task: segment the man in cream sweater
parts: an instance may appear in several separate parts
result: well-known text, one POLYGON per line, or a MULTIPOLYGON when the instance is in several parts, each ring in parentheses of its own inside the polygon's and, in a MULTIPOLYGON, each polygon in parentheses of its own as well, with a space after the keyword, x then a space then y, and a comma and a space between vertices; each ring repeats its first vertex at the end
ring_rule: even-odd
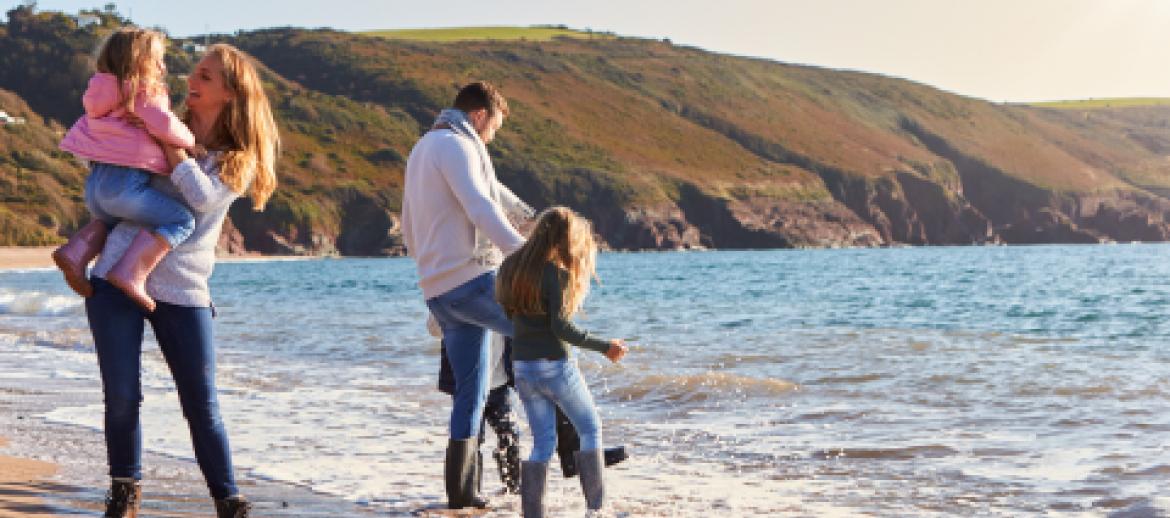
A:
POLYGON ((448 504, 450 508, 486 507, 487 503, 478 493, 478 438, 490 373, 489 330, 511 337, 512 325, 495 298, 495 271, 504 256, 520 248, 525 241, 506 217, 504 205, 515 199, 498 181, 485 145, 491 142, 508 114, 507 101, 492 84, 477 81, 459 90, 452 108, 442 111, 431 130, 418 141, 407 160, 402 214, 402 231, 408 254, 416 261, 420 285, 429 309, 440 327, 456 383, 444 472, 448 504))

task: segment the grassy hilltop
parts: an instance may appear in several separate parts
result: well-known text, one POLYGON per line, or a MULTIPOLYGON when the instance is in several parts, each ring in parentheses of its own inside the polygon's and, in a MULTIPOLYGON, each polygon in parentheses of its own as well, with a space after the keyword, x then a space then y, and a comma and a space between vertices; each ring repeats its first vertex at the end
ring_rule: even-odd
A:
POLYGON ((613 34, 571 29, 563 26, 535 26, 529 27, 507 26, 485 26, 477 27, 378 30, 358 32, 358 34, 396 40, 403 40, 427 42, 456 42, 482 40, 501 41, 548 41, 560 38, 601 39, 613 39, 613 34))

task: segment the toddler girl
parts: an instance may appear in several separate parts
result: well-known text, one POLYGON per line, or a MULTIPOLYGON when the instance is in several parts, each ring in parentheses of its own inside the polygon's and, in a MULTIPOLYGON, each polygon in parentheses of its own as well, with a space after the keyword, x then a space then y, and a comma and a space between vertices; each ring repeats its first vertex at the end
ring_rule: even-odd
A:
POLYGON ((53 258, 71 288, 85 298, 93 293, 86 276, 86 267, 102 248, 108 231, 123 219, 149 226, 137 235, 126 253, 107 275, 106 280, 121 289, 147 311, 154 311, 155 303, 145 292, 145 279, 166 253, 189 237, 194 229, 194 215, 183 203, 149 186, 153 173, 167 175, 171 170, 160 145, 170 145, 187 149, 195 146, 193 134, 171 110, 165 83, 165 37, 156 31, 126 26, 112 34, 101 47, 93 76, 82 99, 86 113, 67 132, 59 147, 89 162, 91 170, 85 185, 85 202, 94 219, 53 253, 53 258))

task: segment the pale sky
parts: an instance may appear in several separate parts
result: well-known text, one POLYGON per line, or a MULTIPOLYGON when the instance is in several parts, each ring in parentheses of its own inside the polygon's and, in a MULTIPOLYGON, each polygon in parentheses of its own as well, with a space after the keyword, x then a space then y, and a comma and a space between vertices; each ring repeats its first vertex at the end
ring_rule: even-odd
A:
MULTIPOLYGON (((188 4, 154 0, 124 0, 116 3, 120 11, 142 25, 166 27, 175 36, 279 26, 326 27, 348 30, 494 25, 564 24, 573 27, 616 32, 623 35, 661 38, 718 52, 763 57, 780 61, 873 72, 910 79, 958 93, 995 101, 1026 101, 1118 97, 1170 97, 1170 0, 576 0, 409 0, 287 0, 276 2, 202 0, 188 4)), ((40 0, 40 9, 70 11, 104 5, 104 1, 40 0)), ((16 6, 15 0, 0 0, 0 5, 16 6)))

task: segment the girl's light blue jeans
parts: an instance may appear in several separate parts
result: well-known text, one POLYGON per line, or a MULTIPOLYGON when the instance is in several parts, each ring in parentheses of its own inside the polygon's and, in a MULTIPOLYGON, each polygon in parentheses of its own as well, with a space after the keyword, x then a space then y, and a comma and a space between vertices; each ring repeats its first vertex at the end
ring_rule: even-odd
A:
POLYGON ((85 202, 91 214, 111 228, 123 219, 147 226, 169 243, 172 249, 191 236, 195 227, 194 215, 182 202, 151 187, 150 182, 153 175, 147 171, 103 163, 93 162, 85 187, 85 202))
POLYGON ((515 361, 514 366, 515 384, 526 411, 534 440, 529 460, 536 462, 548 462, 557 446, 556 418, 556 407, 560 407, 578 431, 581 452, 599 449, 602 445, 601 422, 592 397, 574 358, 556 360, 515 361))

